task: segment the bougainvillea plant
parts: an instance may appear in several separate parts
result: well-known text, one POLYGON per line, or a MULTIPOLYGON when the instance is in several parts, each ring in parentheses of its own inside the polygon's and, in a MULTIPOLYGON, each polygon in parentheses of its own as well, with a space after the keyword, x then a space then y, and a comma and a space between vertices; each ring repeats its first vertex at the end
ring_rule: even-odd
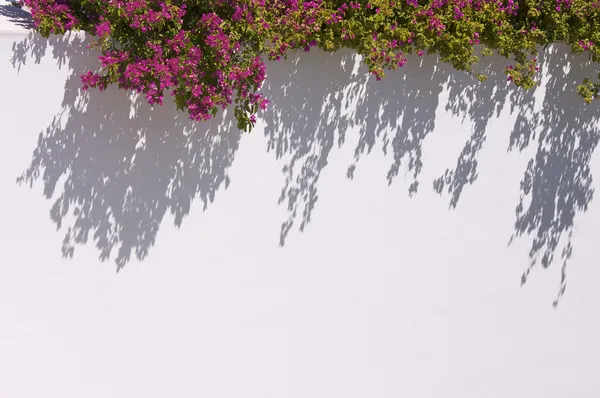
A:
MULTIPOLYGON (((101 72, 90 71, 82 76, 83 88, 104 89, 111 84, 143 94, 150 104, 162 104, 165 93, 173 95, 178 109, 187 110, 193 120, 207 120, 234 102, 239 127, 247 131, 255 124, 257 110, 267 106, 268 101, 259 92, 265 77, 265 59, 277 60, 298 49, 308 51, 315 46, 327 51, 350 48, 362 56, 371 73, 378 79, 384 78, 385 71, 402 67, 407 61, 406 54, 435 54, 458 70, 473 73, 482 82, 487 76, 473 72, 479 58, 497 53, 509 59, 505 71, 509 82, 526 89, 534 87, 538 69, 536 56, 539 48, 557 42, 567 43, 575 53, 588 52, 594 62, 600 61, 600 0, 314 0, 310 1, 288 0, 23 0, 31 11, 35 26, 42 35, 63 34, 70 30, 82 30, 96 37, 94 44, 100 51, 101 72)), ((600 84, 586 78, 577 89, 587 103, 600 96, 600 84)))

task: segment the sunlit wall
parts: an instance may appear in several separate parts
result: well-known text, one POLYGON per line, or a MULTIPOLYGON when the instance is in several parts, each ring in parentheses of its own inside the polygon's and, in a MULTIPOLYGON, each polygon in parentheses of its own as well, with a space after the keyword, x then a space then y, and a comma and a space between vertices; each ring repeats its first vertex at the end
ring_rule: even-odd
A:
POLYGON ((600 227, 600 201, 593 196, 600 170, 596 149, 600 135, 600 106, 585 106, 576 93, 576 84, 595 70, 558 47, 543 52, 541 85, 529 92, 512 89, 501 72, 508 61, 495 57, 485 85, 436 61, 435 57, 411 58, 406 66, 377 83, 350 53, 326 54, 315 50, 269 66, 264 91, 272 103, 250 135, 237 132, 231 112, 207 124, 194 124, 169 104, 155 109, 119 90, 81 92, 79 74, 98 65, 80 37, 43 39, 28 33, 19 15, 4 8, 0 31, 0 211, 0 396, 14 398, 164 398, 169 397, 256 398, 433 398, 568 398, 600 396, 600 320, 600 267, 596 251, 600 227))

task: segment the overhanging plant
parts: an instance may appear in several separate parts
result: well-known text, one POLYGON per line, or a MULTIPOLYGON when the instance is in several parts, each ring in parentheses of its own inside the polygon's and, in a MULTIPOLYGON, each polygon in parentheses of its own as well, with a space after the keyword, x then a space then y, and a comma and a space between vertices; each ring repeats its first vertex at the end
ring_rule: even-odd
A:
MULTIPOLYGON (((600 0, 373 0, 345 1, 317 0, 309 1, 285 0, 23 0, 31 10, 35 25, 42 35, 63 34, 70 30, 82 30, 96 37, 94 44, 102 52, 100 73, 90 71, 82 76, 83 88, 103 89, 112 84, 144 94, 150 104, 162 104, 165 93, 173 95, 178 108, 187 111, 193 120, 207 120, 234 102, 239 127, 247 131, 255 124, 257 111, 267 106, 268 100, 259 93, 265 78, 264 58, 279 59, 298 49, 309 51, 314 45, 329 52, 349 47, 362 56, 371 73, 378 79, 384 78, 386 71, 403 66, 407 61, 405 54, 435 54, 458 70, 475 74, 480 81, 487 76, 474 73, 473 68, 480 58, 497 53, 512 60, 505 70, 508 81, 527 90, 536 84, 538 47, 560 42, 568 44, 575 53, 588 52, 594 62, 600 61, 600 0)), ((600 96, 600 84, 586 78, 577 89, 587 103, 600 96)))

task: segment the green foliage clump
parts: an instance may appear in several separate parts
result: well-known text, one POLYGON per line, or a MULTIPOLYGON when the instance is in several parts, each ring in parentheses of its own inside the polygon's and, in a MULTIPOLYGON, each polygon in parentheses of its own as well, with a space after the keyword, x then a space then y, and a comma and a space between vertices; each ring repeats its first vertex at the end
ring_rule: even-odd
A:
MULTIPOLYGON (((102 90, 112 84, 144 94, 151 104, 162 104, 165 91, 172 94, 178 107, 187 111, 194 120, 205 120, 214 116, 218 110, 235 102, 239 128, 249 129, 255 124, 257 110, 267 106, 268 101, 259 92, 265 77, 264 58, 278 60, 295 50, 318 47, 328 52, 348 47, 362 56, 371 73, 378 79, 385 77, 385 72, 402 67, 407 61, 406 54, 435 54, 458 70, 474 74, 482 82, 487 76, 473 72, 480 58, 496 53, 513 61, 505 69, 508 81, 525 89, 535 86, 539 68, 537 60, 538 48, 559 42, 566 43, 574 53, 588 53, 594 62, 600 61, 600 0, 310 0, 57 0, 23 0, 31 9, 36 26, 43 35, 62 34, 69 30, 83 30, 96 36, 102 67, 100 72, 89 72, 82 76, 84 88, 94 87, 102 90)), ((585 79, 577 89, 587 103, 600 96, 600 83, 585 79)))

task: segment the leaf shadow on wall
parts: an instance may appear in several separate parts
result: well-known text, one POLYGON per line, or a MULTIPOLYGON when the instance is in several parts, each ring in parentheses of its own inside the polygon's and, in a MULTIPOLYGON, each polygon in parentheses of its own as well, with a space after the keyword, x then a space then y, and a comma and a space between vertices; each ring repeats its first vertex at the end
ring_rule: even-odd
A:
POLYGON ((576 89, 577 85, 584 76, 593 76, 597 73, 595 65, 571 54, 565 48, 553 47, 545 51, 541 60, 543 67, 547 72, 546 92, 540 109, 536 111, 525 107, 521 108, 510 137, 510 150, 522 150, 529 145, 537 145, 535 156, 530 160, 521 182, 521 197, 516 209, 515 232, 512 239, 528 235, 533 238, 530 250, 530 263, 522 278, 522 285, 526 282, 530 272, 537 265, 548 268, 558 256, 561 267, 560 289, 554 303, 555 307, 565 292, 568 262, 573 252, 573 235, 576 230, 575 219, 578 213, 585 212, 593 198, 594 188, 590 164, 600 136, 600 108, 597 102, 590 106, 585 106, 576 89))
POLYGON ((56 62, 73 70, 66 83, 61 115, 57 115, 45 132, 41 133, 29 167, 17 181, 32 184, 39 179, 43 180, 45 196, 54 201, 51 211, 51 217, 58 229, 67 224, 62 250, 64 257, 73 257, 75 246, 92 241, 96 243, 102 261, 114 257, 119 271, 130 259, 133 252, 138 259, 143 260, 154 243, 160 226, 166 214, 171 212, 178 227, 189 212, 192 201, 198 198, 206 207, 214 200, 217 190, 230 184, 227 172, 239 144, 240 135, 230 117, 223 116, 208 124, 195 124, 169 104, 151 109, 142 98, 132 101, 125 92, 114 89, 112 93, 91 92, 82 96, 80 76, 83 71, 96 65, 97 59, 85 55, 87 50, 81 37, 54 37, 47 41, 36 34, 15 46, 15 65, 20 64, 32 53, 38 62, 48 46, 52 49, 56 62), (64 181, 63 186, 57 189, 58 181, 64 181), (110 95, 111 101, 106 101, 106 95, 110 95), (70 58, 61 58, 68 53, 70 58))
POLYGON ((474 126, 472 135, 459 156, 455 170, 449 170, 432 184, 440 195, 445 191, 451 195, 450 207, 456 207, 464 187, 477 179, 477 156, 483 145, 489 121, 501 112, 509 94, 516 107, 530 99, 533 94, 511 89, 505 82, 505 75, 497 73, 489 64, 484 68, 490 79, 484 84, 479 83, 473 76, 452 70, 450 66, 428 59, 411 57, 402 70, 390 72, 384 81, 378 82, 368 76, 364 67, 357 68, 360 61, 349 52, 340 55, 295 56, 287 63, 270 68, 265 90, 275 103, 264 114, 268 147, 279 158, 291 156, 283 171, 286 179, 278 202, 286 204, 289 216, 281 225, 280 245, 283 246, 290 231, 296 223, 302 232, 309 223, 318 199, 317 188, 320 174, 328 162, 328 157, 333 147, 345 145, 347 130, 352 128, 359 133, 358 142, 354 150, 354 160, 347 169, 347 177, 352 179, 360 159, 379 146, 385 156, 389 156, 391 162, 386 177, 388 184, 392 184, 403 170, 409 181, 408 192, 411 197, 418 192, 420 185, 419 176, 423 167, 423 142, 434 130, 441 95, 445 89, 450 97, 445 111, 470 120, 474 126), (294 66, 290 77, 290 65, 294 66))
POLYGON ((586 107, 576 92, 577 78, 592 74, 589 63, 581 62, 582 57, 566 56, 568 49, 551 47, 540 56, 540 62, 549 77, 541 105, 536 103, 536 90, 525 91, 506 84, 506 76, 498 70, 504 60, 497 57, 493 64, 483 62, 479 65, 488 76, 486 83, 480 83, 471 75, 453 71, 449 66, 435 62, 422 62, 416 57, 411 57, 403 70, 389 73, 384 82, 375 82, 363 73, 356 73, 356 58, 349 53, 318 57, 318 62, 311 56, 293 56, 285 65, 270 67, 266 90, 276 106, 268 108, 265 115, 268 147, 279 158, 289 159, 283 169, 285 181, 279 200, 288 209, 288 218, 281 225, 279 245, 283 246, 294 224, 303 232, 309 223, 318 200, 318 182, 333 147, 344 145, 348 128, 358 128, 359 138, 354 153, 354 162, 348 167, 347 178, 352 178, 362 156, 370 154, 378 145, 391 162, 386 178, 390 185, 403 169, 408 176, 408 192, 412 197, 420 188, 419 176, 423 166, 422 142, 434 131, 437 108, 444 89, 449 97, 445 111, 471 121, 471 135, 458 156, 455 166, 433 181, 433 189, 441 195, 450 195, 449 208, 456 208, 466 188, 478 179, 478 157, 485 143, 488 125, 502 113, 517 113, 517 121, 510 132, 510 150, 524 150, 530 143, 539 147, 521 182, 521 199, 516 208, 516 219, 510 243, 517 237, 527 237, 532 240, 528 267, 521 278, 524 285, 531 269, 538 263, 547 268, 553 261, 555 253, 562 250, 562 274, 556 304, 565 291, 567 262, 572 252, 572 234, 577 213, 586 209, 594 194, 589 163, 598 140, 598 104, 586 107))
POLYGON ((33 29, 34 25, 30 14, 26 11, 17 7, 10 5, 0 5, 0 16, 7 18, 8 22, 13 24, 21 28, 29 29, 33 29))
MULTIPOLYGON (((549 77, 542 103, 534 103, 534 93, 511 89, 496 66, 482 65, 490 77, 483 85, 465 73, 456 73, 446 65, 413 57, 401 71, 390 72, 385 81, 377 82, 355 69, 356 60, 349 52, 330 55, 316 52, 292 55, 288 61, 269 65, 265 93, 272 102, 263 117, 268 150, 278 158, 289 158, 283 170, 285 181, 279 200, 287 207, 288 216, 279 229, 281 247, 295 224, 302 232, 309 223, 318 200, 318 183, 333 148, 345 145, 348 128, 358 128, 358 142, 346 176, 351 179, 362 158, 379 146, 391 163, 385 178, 391 185, 403 171, 408 175, 408 194, 415 195, 424 186, 449 197, 449 208, 454 208, 478 177, 478 157, 484 145, 489 124, 502 112, 518 113, 507 150, 522 150, 531 145, 539 146, 521 181, 521 199, 517 207, 513 238, 527 237, 532 240, 529 265, 522 278, 523 284, 534 265, 551 266, 557 253, 561 251, 562 277, 558 298, 565 292, 567 261, 572 251, 571 239, 577 213, 585 211, 594 194, 589 164, 598 139, 598 106, 585 107, 575 92, 575 76, 587 75, 577 70, 587 68, 561 50, 549 49, 539 58, 549 77), (433 131, 442 93, 449 95, 445 111, 471 121, 472 131, 454 165, 429 185, 418 180, 423 166, 423 142, 433 131), (572 64, 568 74, 563 67, 572 64)), ((241 138, 229 114, 207 124, 195 124, 169 106, 152 110, 142 99, 133 102, 122 92, 109 94, 118 101, 106 102, 106 93, 92 92, 81 96, 79 74, 96 63, 80 38, 54 37, 48 41, 35 35, 15 44, 13 64, 16 69, 31 59, 39 64, 49 48, 56 63, 73 71, 66 84, 62 113, 40 136, 31 164, 19 181, 31 184, 42 178, 46 197, 54 198, 59 180, 64 181, 50 213, 58 228, 68 223, 62 254, 72 257, 75 246, 93 240, 105 261, 115 252, 118 270, 129 261, 133 252, 139 260, 146 258, 166 214, 171 213, 179 226, 197 197, 207 209, 219 189, 228 187, 228 174, 241 138)))

